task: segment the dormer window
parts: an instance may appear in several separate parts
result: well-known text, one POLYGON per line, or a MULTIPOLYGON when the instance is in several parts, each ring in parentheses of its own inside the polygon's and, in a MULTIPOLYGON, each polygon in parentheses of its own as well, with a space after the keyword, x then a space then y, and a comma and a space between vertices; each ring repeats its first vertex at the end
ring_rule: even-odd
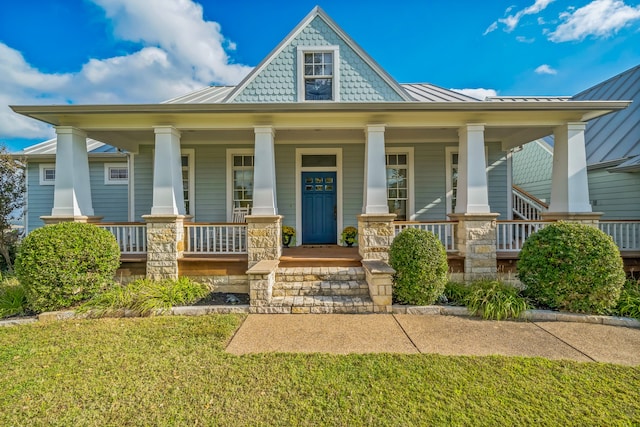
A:
POLYGON ((298 46, 298 53, 299 75, 299 89, 298 99, 301 101, 338 101, 338 75, 336 66, 339 62, 337 46, 325 46, 316 48, 298 46))

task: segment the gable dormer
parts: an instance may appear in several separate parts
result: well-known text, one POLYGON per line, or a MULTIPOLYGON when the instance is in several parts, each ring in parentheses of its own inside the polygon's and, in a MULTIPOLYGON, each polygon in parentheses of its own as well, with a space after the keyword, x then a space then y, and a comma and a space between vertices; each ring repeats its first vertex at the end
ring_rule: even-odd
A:
POLYGON ((410 101, 409 97, 398 83, 392 78, 317 6, 236 88, 227 98, 225 102, 242 103, 332 102, 387 102, 410 101))

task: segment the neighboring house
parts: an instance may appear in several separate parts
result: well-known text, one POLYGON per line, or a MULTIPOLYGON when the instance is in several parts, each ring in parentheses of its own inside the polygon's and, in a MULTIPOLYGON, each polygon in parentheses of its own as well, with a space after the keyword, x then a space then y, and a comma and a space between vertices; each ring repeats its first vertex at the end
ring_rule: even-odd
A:
POLYGON ((627 107, 627 101, 588 101, 546 97, 497 97, 483 101, 429 84, 399 84, 319 8, 315 8, 241 83, 232 87, 210 87, 160 104, 142 105, 92 105, 12 106, 15 112, 56 126, 55 171, 52 158, 38 159, 36 146, 26 150, 29 166, 29 226, 32 230, 41 214, 46 222, 75 221, 135 221, 146 234, 145 247, 121 245, 126 251, 146 254, 146 274, 152 277, 177 276, 186 255, 246 254, 245 270, 259 267, 264 281, 275 264, 260 263, 279 260, 281 254, 280 225, 295 226, 297 245, 337 244, 344 226, 359 227, 358 247, 363 260, 385 259, 395 232, 402 226, 421 226, 435 230, 450 251, 464 260, 465 279, 496 274, 496 219, 512 220, 511 152, 514 148, 554 133, 561 164, 555 171, 552 185, 560 195, 553 214, 591 219, 584 156, 584 122, 627 107), (231 224, 235 212, 242 207, 252 208, 245 224, 231 224), (117 148, 109 153, 96 153, 88 137, 117 148), (41 178, 55 179, 53 186, 42 185, 41 178), (125 175, 129 185, 116 186, 111 179, 124 183, 125 175))
MULTIPOLYGON (((574 96, 572 100, 594 100, 621 99, 634 101, 627 109, 589 121, 585 130, 587 171, 589 186, 589 199, 594 211, 603 213, 602 219, 611 220, 640 219, 640 64, 574 96)), ((549 136, 523 146, 522 150, 513 154, 513 183, 539 199, 548 203, 551 197, 551 188, 554 138, 549 136)))

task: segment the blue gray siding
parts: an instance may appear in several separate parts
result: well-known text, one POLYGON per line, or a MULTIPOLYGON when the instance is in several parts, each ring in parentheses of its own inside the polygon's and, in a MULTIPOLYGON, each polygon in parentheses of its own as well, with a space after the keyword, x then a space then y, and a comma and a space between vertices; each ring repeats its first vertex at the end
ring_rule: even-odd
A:
MULTIPOLYGON (((126 163, 126 159, 118 159, 109 159, 97 161, 93 160, 89 162, 92 202, 95 215, 103 217, 102 222, 124 222, 128 220, 128 185, 104 185, 104 163, 126 163)), ((40 217, 51 215, 54 196, 54 185, 41 185, 39 180, 40 164, 54 164, 54 160, 39 162, 29 162, 27 168, 28 198, 27 203, 27 227, 29 232, 44 225, 40 217)))
POLYGON ((142 216, 150 214, 153 201, 153 146, 140 146, 139 150, 139 154, 135 155, 134 165, 135 171, 134 181, 135 183, 135 215, 133 219, 135 222, 143 221, 142 216))
POLYGON ((620 219, 636 219, 640 218, 640 173, 611 173, 604 169, 593 170, 588 171, 588 175, 590 198, 594 212, 604 212, 602 219, 607 219, 611 220, 620 219))
MULTIPOLYGON (((40 185, 39 180, 39 167, 40 163, 29 162, 27 166, 27 197, 27 233, 44 225, 40 217, 50 215, 53 207, 54 189, 54 185, 40 185)), ((52 164, 54 161, 41 162, 47 164, 52 164)))

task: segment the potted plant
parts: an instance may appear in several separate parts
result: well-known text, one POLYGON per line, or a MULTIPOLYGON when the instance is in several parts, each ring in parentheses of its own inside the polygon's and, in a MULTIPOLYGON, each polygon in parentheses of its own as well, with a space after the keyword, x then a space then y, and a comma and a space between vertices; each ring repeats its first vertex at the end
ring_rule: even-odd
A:
POLYGON ((292 245, 295 241, 295 236, 296 232, 294 227, 283 225, 282 228, 282 236, 283 246, 287 249, 291 243, 292 245))
POLYGON ((356 238, 358 233, 358 231, 355 227, 351 226, 346 226, 341 234, 341 237, 340 242, 345 244, 350 247, 356 242, 356 238))

